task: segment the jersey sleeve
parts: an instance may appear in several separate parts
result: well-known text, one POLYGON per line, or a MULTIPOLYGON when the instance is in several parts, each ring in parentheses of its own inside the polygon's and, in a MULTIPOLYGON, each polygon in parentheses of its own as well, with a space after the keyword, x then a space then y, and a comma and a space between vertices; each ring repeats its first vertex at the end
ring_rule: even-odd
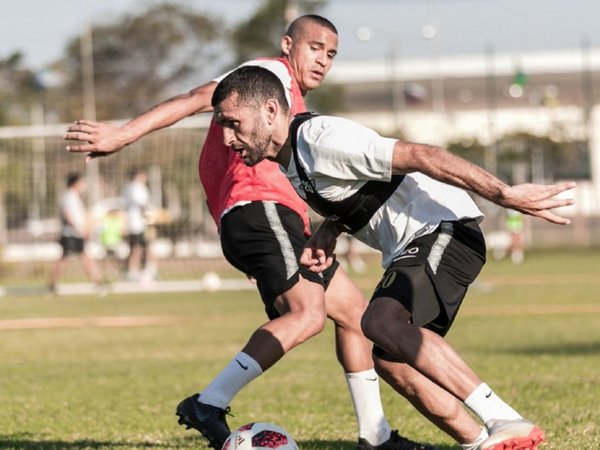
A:
POLYGON ((298 136, 298 150, 304 166, 315 175, 319 175, 344 180, 367 180, 390 181, 392 174, 392 158, 394 146, 397 140, 381 136, 373 130, 359 124, 343 118, 327 116, 318 116, 301 125, 298 136))
POLYGON ((289 106, 291 107, 292 103, 291 98, 292 82, 292 78, 286 66, 282 62, 275 59, 258 59, 249 61, 243 63, 234 69, 212 80, 213 81, 218 83, 231 73, 241 67, 248 66, 256 66, 265 68, 275 74, 280 80, 285 89, 286 97, 289 106))

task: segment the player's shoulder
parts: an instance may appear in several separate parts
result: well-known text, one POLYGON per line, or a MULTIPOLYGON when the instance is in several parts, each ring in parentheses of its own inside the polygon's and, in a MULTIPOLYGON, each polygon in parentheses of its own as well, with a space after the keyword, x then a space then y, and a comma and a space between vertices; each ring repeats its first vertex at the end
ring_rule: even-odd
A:
POLYGON ((342 117, 326 115, 317 115, 306 121, 300 127, 300 134, 306 141, 313 142, 319 141, 323 143, 335 142, 343 137, 344 143, 353 136, 360 135, 377 135, 377 133, 369 128, 354 121, 342 117))

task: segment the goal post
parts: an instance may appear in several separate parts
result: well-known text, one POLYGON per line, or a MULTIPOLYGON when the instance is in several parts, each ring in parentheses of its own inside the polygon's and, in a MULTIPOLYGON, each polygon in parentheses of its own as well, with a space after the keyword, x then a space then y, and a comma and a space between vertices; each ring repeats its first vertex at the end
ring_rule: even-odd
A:
MULTIPOLYGON (((65 181, 68 173, 79 172, 86 175, 87 193, 85 197, 90 235, 87 251, 104 265, 105 260, 112 259, 121 272, 110 275, 111 282, 120 279, 128 252, 124 229, 122 240, 113 252, 108 252, 101 240, 103 223, 108 215, 123 212, 122 192, 133 168, 142 168, 147 172, 152 211, 148 218, 152 249, 158 260, 160 280, 200 279, 206 272, 224 272, 224 276, 240 276, 225 263, 221 254, 216 227, 207 209, 205 197, 198 179, 197 164, 200 149, 209 124, 210 116, 201 115, 181 121, 174 126, 150 134, 116 154, 94 160, 85 165, 83 155, 66 152, 63 137, 68 124, 0 128, 0 245, 1 249, 0 286, 43 286, 47 283, 52 264, 62 255, 58 240, 60 229, 58 202, 66 187, 65 181)), ((87 281, 80 263, 75 256, 69 259, 68 268, 60 282, 87 281)))

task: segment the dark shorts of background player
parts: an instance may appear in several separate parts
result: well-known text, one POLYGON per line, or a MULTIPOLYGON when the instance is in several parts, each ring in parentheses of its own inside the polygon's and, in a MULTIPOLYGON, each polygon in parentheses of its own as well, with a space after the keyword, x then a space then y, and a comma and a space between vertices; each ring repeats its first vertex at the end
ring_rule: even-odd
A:
POLYGON ((286 206, 274 202, 258 201, 233 208, 222 217, 220 231, 221 243, 224 255, 230 264, 247 275, 256 279, 258 288, 270 320, 279 316, 273 305, 276 297, 293 287, 298 281, 300 275, 307 280, 320 284, 326 289, 338 266, 337 262, 321 275, 312 272, 300 265, 298 261, 307 240, 302 219, 298 214, 286 206))
POLYGON ((127 241, 130 247, 139 246, 143 247, 144 248, 146 247, 147 243, 146 237, 144 232, 140 233, 134 234, 129 234, 127 237, 127 241))
MULTIPOLYGON (((457 314, 469 286, 476 278, 485 262, 486 249, 484 238, 475 219, 457 221, 443 222, 433 233, 414 239, 385 272, 372 297, 372 302, 385 296, 399 301, 412 314, 412 323, 430 330, 442 336, 448 332, 457 314)), ((378 357, 394 361, 394 357, 388 354, 382 349, 375 346, 373 352, 378 357)))
POLYGON ((84 241, 82 238, 69 236, 61 236, 59 240, 59 244, 61 245, 63 252, 63 258, 64 258, 70 255, 79 255, 83 253, 84 249, 84 241))

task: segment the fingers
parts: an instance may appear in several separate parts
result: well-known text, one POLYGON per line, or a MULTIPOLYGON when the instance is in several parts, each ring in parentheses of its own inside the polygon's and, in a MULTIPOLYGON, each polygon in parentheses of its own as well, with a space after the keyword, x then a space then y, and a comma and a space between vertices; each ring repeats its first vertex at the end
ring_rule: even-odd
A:
POLYGON ((92 137, 89 133, 81 132, 67 132, 64 136, 63 134, 63 139, 68 140, 89 141, 93 138, 92 137))
POLYGON ((96 127, 86 124, 84 124, 77 122, 75 124, 68 127, 67 130, 69 132, 79 132, 90 133, 94 132, 96 127))
POLYGON ((81 153, 85 153, 92 152, 96 149, 94 144, 82 144, 80 145, 68 145, 66 146, 66 150, 70 152, 81 153))
POLYGON ((86 125, 93 128, 98 127, 100 124, 101 123, 89 120, 84 119, 80 119, 75 122, 76 125, 86 125))
POLYGON ((544 211, 540 211, 536 214, 533 214, 550 222, 555 224, 562 225, 567 225, 571 224, 571 220, 567 218, 558 215, 548 210, 542 210, 544 211))

